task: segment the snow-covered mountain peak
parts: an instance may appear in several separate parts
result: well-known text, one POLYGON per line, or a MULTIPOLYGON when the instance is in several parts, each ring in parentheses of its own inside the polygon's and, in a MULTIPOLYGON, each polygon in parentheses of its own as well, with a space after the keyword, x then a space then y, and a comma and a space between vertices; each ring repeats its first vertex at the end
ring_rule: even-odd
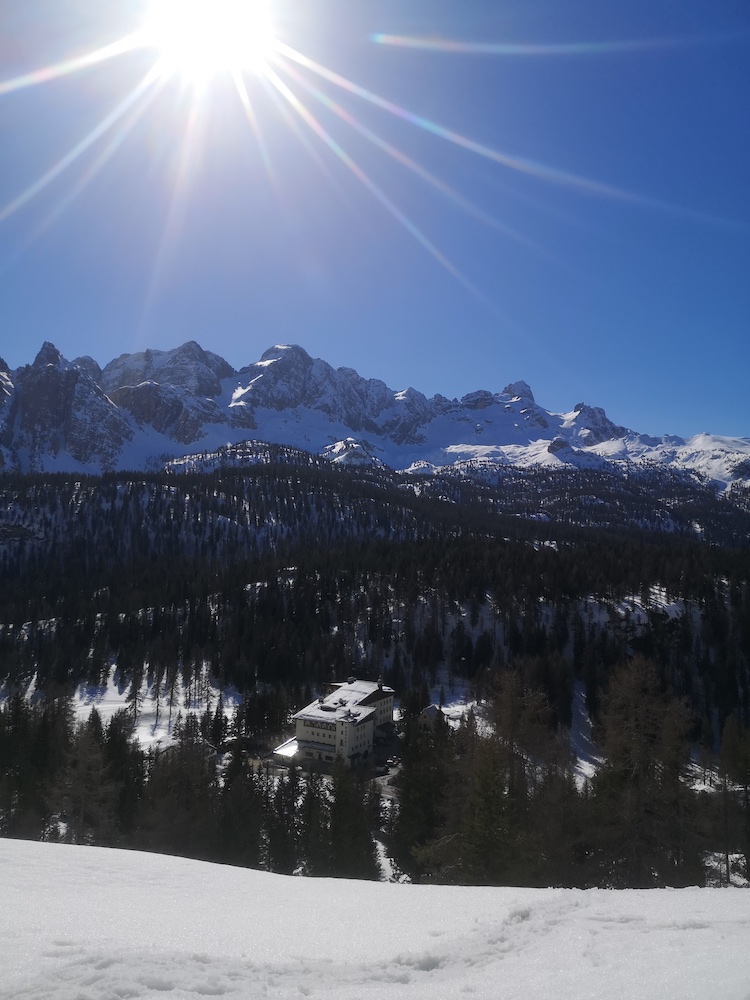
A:
POLYGON ((517 398, 531 402, 535 402, 535 398, 531 389, 528 384, 524 380, 519 380, 507 385, 503 391, 503 394, 513 399, 517 398))
POLYGON ((278 344, 271 347, 262 353, 259 363, 265 363, 277 361, 283 361, 293 364, 308 364, 313 360, 306 350, 300 346, 295 344, 278 344))
POLYGON ((187 390, 196 395, 213 398, 221 393, 221 380, 234 374, 234 369, 220 356, 203 350, 196 342, 190 341, 171 351, 148 350, 133 354, 124 354, 105 366, 101 373, 100 384, 107 392, 125 386, 136 386, 143 382, 152 381, 161 385, 170 385, 187 390))
POLYGON ((89 356, 83 356, 74 359, 71 364, 75 367, 86 373, 92 380, 98 384, 101 378, 102 370, 98 363, 94 359, 89 356))
POLYGON ((2 444, 0 467, 23 471, 76 469, 93 472, 114 468, 124 445, 134 436, 129 420, 105 394, 83 367, 76 366, 67 361, 52 343, 45 342, 31 365, 20 367, 5 384, 7 404, 0 413, 0 437, 2 444))
POLYGON ((57 367, 63 362, 62 356, 58 349, 50 341, 45 341, 36 356, 32 365, 33 368, 41 368, 51 365, 57 367))
POLYGON ((482 388, 455 400, 437 394, 430 399, 413 387, 395 391, 379 379, 366 379, 350 367, 334 368, 296 344, 272 346, 255 362, 237 371, 223 359, 192 340, 172 350, 151 350, 121 355, 101 369, 90 357, 68 363, 53 344, 45 342, 33 363, 1 379, 0 408, 0 463, 21 471, 150 468, 164 461, 253 439, 326 455, 331 461, 384 463, 396 469, 438 468, 464 463, 502 466, 565 465, 578 468, 648 461, 697 471, 721 483, 747 477, 750 440, 701 435, 686 441, 679 437, 649 438, 612 422, 601 407, 580 403, 569 413, 553 413, 537 403, 526 381, 510 382, 501 393, 482 388))
POLYGON ((375 453, 373 448, 352 438, 347 438, 325 447, 322 451, 323 456, 334 464, 355 465, 363 465, 369 467, 377 466, 382 467, 384 464, 375 453))
POLYGON ((477 390, 462 397, 460 401, 461 405, 472 410, 480 410, 496 404, 498 400, 496 395, 486 390, 477 390))
POLYGON ((582 403, 576 404, 572 412, 564 415, 563 427, 573 433, 581 445, 590 446, 617 439, 622 439, 635 433, 626 428, 613 423, 607 416, 603 408, 582 403))

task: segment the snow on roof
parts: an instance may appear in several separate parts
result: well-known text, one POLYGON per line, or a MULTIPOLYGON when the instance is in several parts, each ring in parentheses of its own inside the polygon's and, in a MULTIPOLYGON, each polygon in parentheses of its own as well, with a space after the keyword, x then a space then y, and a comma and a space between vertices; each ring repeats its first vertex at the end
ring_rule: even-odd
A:
POLYGON ((344 697, 352 704, 358 703, 381 690, 384 696, 393 695, 394 691, 380 682, 351 678, 345 682, 336 682, 334 687, 338 690, 334 693, 340 697, 344 697))
POLYGON ((274 756, 277 756, 291 759, 294 758, 298 751, 298 743, 295 737, 292 737, 274 749, 274 756))
POLYGON ((376 702, 383 698, 393 696, 394 690, 377 682, 351 678, 346 682, 337 682, 333 691, 323 698, 319 698, 292 717, 296 719, 324 722, 344 722, 358 724, 371 717, 375 711, 374 703, 365 704, 365 702, 376 702))
POLYGON ((425 716, 431 720, 433 720, 440 716, 441 718, 443 715, 442 709, 436 704, 431 704, 421 711, 421 715, 425 716))

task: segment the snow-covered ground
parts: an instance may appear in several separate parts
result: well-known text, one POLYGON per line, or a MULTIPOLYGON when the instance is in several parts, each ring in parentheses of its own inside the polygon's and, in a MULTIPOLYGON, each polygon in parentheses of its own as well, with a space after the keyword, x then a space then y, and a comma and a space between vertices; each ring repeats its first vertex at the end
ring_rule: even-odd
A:
MULTIPOLYGON (((181 682, 176 685, 175 696, 170 706, 168 694, 163 690, 160 697, 158 713, 156 691, 145 677, 142 683, 139 698, 139 707, 134 733, 144 750, 154 746, 166 746, 171 742, 174 723, 180 713, 183 719, 190 712, 201 716, 206 708, 215 713, 220 694, 223 701, 224 713, 229 719, 242 697, 236 689, 231 687, 220 688, 204 675, 190 693, 181 682)), ((123 682, 116 667, 111 667, 106 683, 98 687, 82 684, 76 688, 73 705, 77 721, 82 722, 87 721, 92 708, 96 708, 104 725, 108 724, 115 713, 129 706, 130 685, 123 682)), ((30 699, 33 695, 33 685, 26 694, 30 699)), ((0 689, 0 702, 3 693, 0 689)))
MULTIPOLYGON (((168 701, 164 696, 157 715, 155 691, 144 678, 141 689, 140 706, 134 733, 144 749, 164 747, 171 743, 174 723, 179 713, 184 717, 189 711, 201 715, 207 707, 214 712, 221 693, 226 717, 230 718, 235 706, 241 702, 241 695, 233 688, 220 689, 214 684, 203 681, 195 687, 192 698, 180 683, 171 710, 168 701)), ((601 763, 601 756, 592 739, 592 725, 587 711, 582 683, 578 682, 575 689, 573 705, 573 722, 570 733, 570 746, 574 762, 576 780, 580 786, 594 775, 601 763)), ((96 708, 104 725, 108 724, 115 712, 128 707, 129 688, 119 681, 116 668, 111 669, 106 684, 96 688, 82 684, 76 689, 73 706, 77 721, 87 721, 92 708, 96 708)), ((451 688, 446 677, 430 691, 431 703, 439 704, 441 690, 445 698, 443 713, 452 728, 457 728, 469 711, 474 711, 476 724, 481 732, 489 733, 490 729, 481 704, 471 697, 470 683, 462 679, 455 679, 451 688)), ((397 704, 394 716, 398 721, 401 714, 397 704)), ((26 696, 33 696, 33 684, 26 696)))
POLYGON ((548 998, 658 1000, 747 1000, 750 995, 750 896, 740 889, 702 889, 626 891, 443 887, 303 879, 133 852, 0 840, 3 906, 0 912, 0 997, 4 1000, 113 1000, 117 998, 274 998, 324 997, 328 1000, 392 1000, 470 996, 495 1000, 548 998))
POLYGON ((580 789, 587 780, 592 779, 601 765, 602 757, 593 739, 591 720, 587 710, 584 683, 576 680, 574 687, 572 710, 572 723, 570 731, 570 749, 574 764, 575 781, 580 789))

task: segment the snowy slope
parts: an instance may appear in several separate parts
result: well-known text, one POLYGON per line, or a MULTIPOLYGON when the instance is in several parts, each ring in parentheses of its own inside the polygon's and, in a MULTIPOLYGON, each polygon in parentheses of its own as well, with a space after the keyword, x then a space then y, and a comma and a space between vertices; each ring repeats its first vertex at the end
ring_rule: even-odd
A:
POLYGON ((141 853, 0 840, 4 903, 0 916, 0 999, 5 1000, 99 1000, 119 998, 275 998, 324 997, 328 1000, 416 1000, 466 996, 498 1000, 585 1000, 746 1000, 750 991, 750 911, 744 890, 701 889, 628 891, 439 887, 302 879, 141 853))
POLYGON ((602 408, 579 403, 565 413, 550 412, 537 403, 527 382, 514 381, 501 392, 478 390, 458 399, 425 396, 412 387, 397 392, 378 380, 364 378, 350 368, 335 368, 294 345, 278 345, 266 351, 258 361, 235 372, 223 359, 190 342, 174 350, 122 355, 101 369, 89 357, 67 362, 51 344, 45 343, 33 363, 12 373, 0 371, 0 454, 5 467, 22 471, 89 471, 159 468, 166 459, 213 452, 222 446, 252 439, 293 446, 330 457, 333 461, 383 463, 395 469, 428 469, 475 461, 499 465, 601 468, 613 463, 648 462, 695 470, 720 483, 750 479, 750 438, 646 436, 611 422, 602 408))

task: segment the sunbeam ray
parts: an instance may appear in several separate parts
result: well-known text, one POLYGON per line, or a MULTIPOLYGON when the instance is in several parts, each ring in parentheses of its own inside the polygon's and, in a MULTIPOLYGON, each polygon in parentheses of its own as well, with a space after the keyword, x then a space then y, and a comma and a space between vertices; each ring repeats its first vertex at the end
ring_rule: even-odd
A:
POLYGON ((264 167, 270 183, 278 195, 278 186, 266 144, 263 136, 243 78, 236 70, 232 75, 233 81, 259 150, 264 167))
POLYGON ((42 68, 0 83, 0 96, 30 87, 42 84, 83 70, 87 68, 127 53, 141 47, 142 43, 139 35, 133 34, 108 45, 73 59, 65 60, 50 66, 42 68))
POLYGON ((271 82, 290 104, 302 119, 367 189, 423 248, 449 273, 498 318, 508 325, 509 329, 517 330, 498 309, 497 305, 472 284, 462 273, 388 197, 332 137, 278 75, 274 70, 267 66, 266 74, 271 82))
POLYGON ((159 74, 152 68, 129 95, 92 130, 50 169, 27 188, 0 211, 0 224, 30 201, 78 159, 87 150, 113 127, 157 80, 159 74))
POLYGON ((340 105, 314 86, 291 66, 283 65, 283 70, 318 101, 366 138, 374 145, 442 193, 471 216, 542 255, 554 259, 546 250, 494 217, 485 212, 453 188, 406 154, 369 129, 340 105))
POLYGON ((127 136, 150 108, 159 91, 158 86, 151 89, 145 96, 141 104, 132 109, 130 116, 122 122, 115 135, 81 176, 71 189, 30 233, 12 259, 16 259, 30 246, 54 223, 86 188, 121 146, 127 136))
POLYGON ((266 89, 270 100, 274 102, 274 107, 286 126, 304 148, 316 165, 332 191, 338 199, 347 205, 351 205, 350 199, 346 196, 337 182, 329 165, 311 140, 307 132, 302 129, 298 120, 292 112, 288 103, 271 83, 267 76, 263 76, 262 81, 266 89))
POLYGON ((339 87, 395 116, 459 147, 518 172, 555 184, 584 192, 590 195, 661 211, 708 224, 744 230, 748 227, 743 223, 647 197, 525 158, 512 156, 482 144, 400 106, 362 87, 298 52, 280 41, 276 46, 279 53, 339 87))
POLYGON ((157 288, 163 274, 169 251, 176 242, 176 236, 182 223, 179 215, 184 208, 191 157, 190 153, 198 122, 199 103, 193 101, 183 137, 180 154, 166 221, 143 300, 138 326, 139 332, 143 330, 144 324, 156 298, 157 288))

